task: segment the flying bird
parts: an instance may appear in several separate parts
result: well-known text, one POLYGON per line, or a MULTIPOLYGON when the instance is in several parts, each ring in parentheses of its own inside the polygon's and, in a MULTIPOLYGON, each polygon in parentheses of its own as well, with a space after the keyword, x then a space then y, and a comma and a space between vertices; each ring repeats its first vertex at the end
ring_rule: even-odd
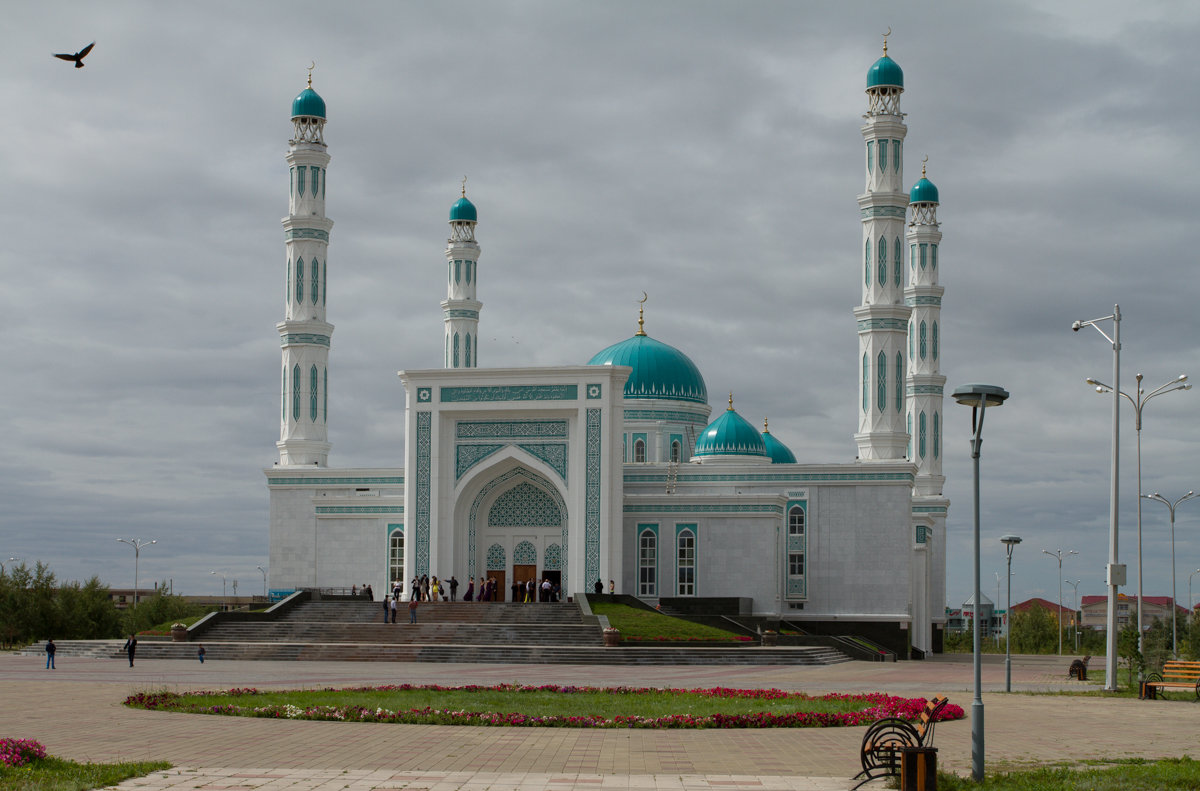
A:
POLYGON ((87 56, 94 46, 96 42, 93 42, 75 54, 54 54, 54 57, 68 61, 73 61, 76 68, 84 68, 83 58, 87 56))

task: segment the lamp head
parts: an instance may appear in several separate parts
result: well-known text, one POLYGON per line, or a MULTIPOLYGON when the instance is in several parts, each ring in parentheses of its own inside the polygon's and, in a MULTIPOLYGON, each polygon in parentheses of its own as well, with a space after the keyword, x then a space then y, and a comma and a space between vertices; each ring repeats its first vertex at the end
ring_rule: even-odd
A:
POLYGON ((1083 326, 1081 321, 1077 320, 1072 324, 1071 328, 1074 332, 1078 332, 1081 328, 1083 326))
POLYGON ((1000 538, 1000 541, 1005 544, 1011 546, 1021 543, 1022 539, 1018 536, 1009 534, 1011 535, 1005 535, 1000 538))
POLYGON ((1010 396, 1009 392, 999 386, 975 383, 961 386, 955 389, 952 396, 958 403, 965 406, 978 407, 982 405, 990 407, 1000 406, 1010 396))

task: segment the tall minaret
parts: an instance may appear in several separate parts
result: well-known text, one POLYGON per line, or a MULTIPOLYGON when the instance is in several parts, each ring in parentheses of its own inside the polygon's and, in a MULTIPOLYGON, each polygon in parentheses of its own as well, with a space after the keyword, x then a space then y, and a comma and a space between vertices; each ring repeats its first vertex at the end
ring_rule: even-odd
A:
POLYGON ((907 233, 909 285, 905 290, 905 300, 912 312, 908 327, 909 347, 909 367, 907 380, 908 412, 911 440, 909 458, 918 465, 914 494, 919 495, 941 495, 944 482, 941 457, 943 392, 946 377, 940 374, 940 315, 943 287, 938 284, 938 247, 941 237, 937 216, 938 190, 927 178, 924 165, 921 179, 913 186, 910 196, 911 218, 907 233))
POLYGON ((470 368, 478 366, 478 320, 482 303, 475 298, 478 275, 477 265, 481 249, 475 239, 476 207, 465 197, 465 177, 461 197, 452 207, 449 215, 450 235, 445 253, 447 264, 447 298, 441 303, 444 314, 445 338, 445 368, 470 368))
POLYGON ((903 190, 902 145, 907 131, 900 108, 900 96, 903 91, 903 70, 888 56, 885 37, 883 56, 874 63, 867 75, 868 108, 861 131, 865 142, 866 191, 858 197, 863 229, 861 256, 862 304, 854 309, 859 339, 858 370, 860 382, 856 403, 860 426, 855 436, 861 460, 904 459, 907 442, 905 426, 905 336, 910 310, 903 302, 902 238, 908 197, 903 190))
POLYGON ((284 320, 277 324, 282 350, 281 426, 279 443, 280 465, 326 465, 330 445, 327 439, 328 357, 333 326, 326 322, 327 252, 329 233, 334 223, 325 216, 326 169, 330 158, 322 135, 327 115, 324 101, 311 87, 311 70, 308 85, 292 102, 294 131, 286 158, 290 170, 289 214, 283 221, 287 259, 284 320))

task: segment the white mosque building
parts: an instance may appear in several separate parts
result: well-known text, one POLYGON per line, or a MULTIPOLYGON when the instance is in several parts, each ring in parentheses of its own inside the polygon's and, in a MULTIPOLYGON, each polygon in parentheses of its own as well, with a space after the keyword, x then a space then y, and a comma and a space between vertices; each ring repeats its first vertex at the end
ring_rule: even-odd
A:
POLYGON ((748 423, 722 395, 715 420, 704 377, 686 353, 647 334, 640 316, 636 333, 569 366, 517 368, 478 368, 481 279, 477 208, 464 195, 450 208, 446 272, 444 369, 400 371, 405 398, 406 457, 402 469, 328 467, 328 366, 333 328, 326 315, 327 251, 332 221, 326 217, 326 104, 310 85, 293 100, 288 217, 283 220, 287 254, 285 314, 277 327, 282 348, 279 462, 265 470, 270 496, 270 587, 277 592, 369 582, 376 592, 423 574, 496 579, 503 594, 514 580, 551 578, 569 595, 591 591, 597 579, 652 604, 735 605, 743 614, 785 619, 815 634, 861 634, 906 655, 940 651, 945 617, 945 525, 949 502, 942 494, 941 435, 944 376, 939 372, 938 191, 924 175, 908 192, 903 187, 904 116, 900 109, 904 73, 885 48, 868 72, 863 127, 865 190, 860 194, 862 266, 845 269, 862 283, 862 303, 855 309, 862 381, 848 380, 858 412, 857 459, 839 463, 799 463, 781 439, 748 423))

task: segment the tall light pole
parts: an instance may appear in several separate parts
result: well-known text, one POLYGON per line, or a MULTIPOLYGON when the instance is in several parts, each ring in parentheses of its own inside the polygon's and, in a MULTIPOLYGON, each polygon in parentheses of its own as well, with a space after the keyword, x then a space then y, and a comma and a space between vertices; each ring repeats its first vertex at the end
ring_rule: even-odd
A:
MULTIPOLYGON (((1064 556, 1062 548, 1055 551, 1057 552, 1052 553, 1047 550, 1043 550, 1044 554, 1057 558, 1058 564, 1059 587, 1058 606, 1058 623, 1059 639, 1058 654, 1062 656, 1062 621, 1061 617, 1062 599, 1062 563, 1064 556)), ((1077 551, 1071 550, 1066 553, 1066 556, 1079 554, 1077 551)))
MULTIPOLYGON (((1125 584, 1125 567, 1118 562, 1119 441, 1119 396, 1114 393, 1112 412, 1109 560, 1106 572, 1106 582, 1108 589, 1108 598, 1106 622, 1106 673, 1105 690, 1112 691, 1118 690, 1117 673, 1117 586, 1125 584)), ((1114 387, 1120 387, 1120 317, 1119 305, 1114 305, 1114 314, 1087 321, 1075 321, 1071 329, 1077 333, 1083 326, 1091 326, 1110 342, 1113 350, 1113 373, 1114 387), (1113 337, 1108 336, 1096 323, 1110 320, 1113 322, 1113 337)))
POLYGON ((132 546, 135 552, 135 574, 134 597, 133 605, 135 609, 138 602, 138 565, 140 553, 140 549, 149 545, 155 544, 157 540, 143 541, 139 538, 130 539, 116 538, 117 541, 132 546))
POLYGON ((1066 579, 1065 583, 1073 587, 1074 595, 1074 607, 1072 619, 1073 623, 1074 643, 1074 649, 1077 655, 1079 651, 1079 637, 1080 633, 1079 622, 1080 616, 1078 594, 1078 586, 1082 580, 1071 581, 1066 579))
POLYGON ((981 598, 980 573, 980 483, 979 464, 984 418, 987 406, 998 407, 1009 397, 1009 392, 998 386, 982 384, 969 384, 957 388, 951 395, 958 403, 972 408, 972 437, 970 444, 974 470, 974 520, 973 571, 975 614, 973 621, 973 649, 974 695, 971 714, 972 728, 972 775, 977 782, 982 782, 984 775, 984 707, 982 699, 981 666, 981 635, 979 614, 981 598))
POLYGON ((267 598, 267 573, 265 569, 261 565, 256 567, 262 574, 263 578, 264 592, 264 599, 267 598))
POLYGON ((1195 574, 1200 573, 1200 569, 1198 569, 1189 575, 1189 583, 1188 581, 1189 589, 1188 599, 1189 601, 1189 615, 1194 614, 1194 604, 1192 599, 1191 586, 1191 581, 1195 574))
MULTIPOLYGON (((1142 507, 1141 444, 1140 440, 1143 408, 1150 399, 1167 392, 1191 389, 1191 384, 1185 384, 1188 377, 1184 374, 1164 384, 1147 394, 1141 386, 1143 375, 1139 372, 1136 376, 1136 398, 1120 390, 1118 386, 1111 387, 1091 378, 1086 381, 1095 386, 1098 393, 1112 392, 1127 399, 1134 408, 1135 417, 1138 489, 1137 532, 1138 584, 1137 608, 1138 646, 1139 654, 1143 651, 1144 628, 1143 619, 1143 572, 1142 549, 1142 507)), ((1139 670, 1139 682, 1143 675, 1139 670)))
MULTIPOLYGON (((1197 497, 1193 491, 1189 491, 1173 503, 1156 492, 1150 495, 1142 495, 1143 498, 1161 502, 1169 508, 1170 516, 1171 550, 1172 584, 1172 641, 1173 655, 1178 658, 1176 612, 1176 575, 1175 552, 1175 511, 1177 506, 1184 501, 1197 497)), ((1190 592, 1189 594, 1189 606, 1190 604, 1190 592)))
POLYGON ((220 576, 222 579, 223 587, 223 591, 222 595, 223 603, 222 601, 223 607, 227 608, 226 593, 226 574, 213 570, 209 574, 220 576))
POLYGON ((1019 537, 1011 534, 1002 536, 1000 540, 1005 544, 1007 557, 1008 571, 1008 580, 1005 615, 1008 625, 1006 632, 1005 680, 1005 692, 1011 692, 1011 634, 1012 630, 1011 605, 1011 582, 1012 556, 1014 547, 1023 540, 1019 537))

